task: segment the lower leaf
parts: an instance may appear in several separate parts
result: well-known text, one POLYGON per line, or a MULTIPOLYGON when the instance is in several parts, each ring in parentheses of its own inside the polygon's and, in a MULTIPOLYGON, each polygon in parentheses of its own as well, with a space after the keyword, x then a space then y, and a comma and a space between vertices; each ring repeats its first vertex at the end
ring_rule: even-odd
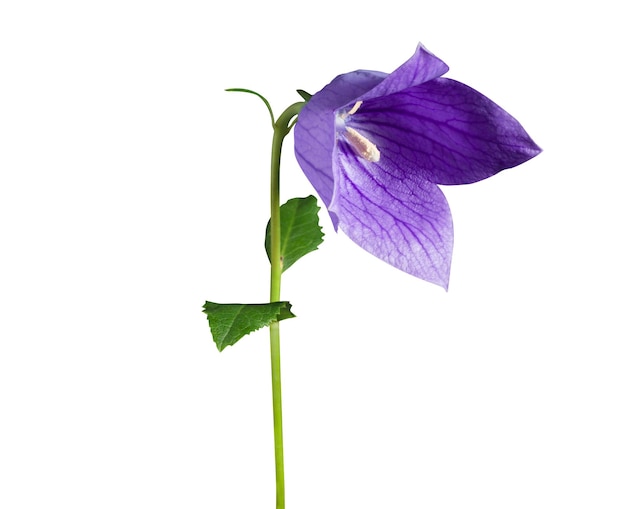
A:
POLYGON ((222 304, 206 301, 203 310, 208 319, 212 336, 220 352, 227 346, 232 345, 244 336, 263 327, 268 326, 271 322, 284 320, 295 316, 291 311, 291 303, 284 301, 261 304, 222 304))

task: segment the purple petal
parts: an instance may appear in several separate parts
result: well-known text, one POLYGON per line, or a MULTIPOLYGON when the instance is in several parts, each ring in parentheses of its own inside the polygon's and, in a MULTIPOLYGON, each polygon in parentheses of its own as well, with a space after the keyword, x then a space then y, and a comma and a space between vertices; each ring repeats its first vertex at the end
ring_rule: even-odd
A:
MULTIPOLYGON (((332 166, 332 156, 335 140, 335 119, 334 110, 347 104, 379 83, 385 78, 386 74, 374 71, 367 71, 359 70, 339 76, 312 97, 299 114, 294 131, 295 154, 298 162, 309 180, 327 207, 330 203, 333 195, 334 181, 332 166)), ((336 228, 337 223, 336 218, 331 215, 336 228)))
POLYGON ((420 84, 439 77, 448 71, 449 67, 441 60, 431 53, 420 43, 412 57, 389 75, 379 84, 357 99, 364 101, 374 98, 389 95, 420 84))
POLYGON ((423 179, 416 173, 406 172, 389 159, 376 163, 360 158, 344 140, 338 139, 334 159, 337 170, 337 189, 330 208, 338 216, 340 228, 355 242, 367 251, 395 267, 424 280, 437 284, 447 289, 449 278, 453 241, 452 217, 444 195, 436 185, 423 179))
POLYGON ((463 184, 475 182, 491 176, 504 169, 518 165, 537 155, 541 150, 531 139, 518 121, 489 99, 466 85, 446 78, 438 78, 389 96, 375 98, 363 103, 357 112, 346 119, 346 124, 357 130, 377 146, 381 153, 381 163, 385 159, 392 161, 394 166, 419 173, 424 178, 437 184, 463 184))

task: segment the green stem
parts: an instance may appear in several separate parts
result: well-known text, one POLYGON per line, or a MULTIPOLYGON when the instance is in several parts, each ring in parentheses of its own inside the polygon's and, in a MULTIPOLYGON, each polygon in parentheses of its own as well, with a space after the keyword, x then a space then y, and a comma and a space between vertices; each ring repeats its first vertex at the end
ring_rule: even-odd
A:
MULTIPOLYGON (((279 301, 282 271, 280 217, 280 160, 283 141, 293 125, 291 121, 300 111, 304 103, 300 102, 292 105, 284 111, 274 124, 271 161, 271 187, 270 200, 271 208, 270 231, 270 255, 271 267, 270 298, 271 302, 279 301)), ((285 509, 284 463, 283 446, 282 402, 280 359, 280 345, 279 322, 275 321, 270 324, 270 336, 274 433, 276 476, 276 509, 285 509)))

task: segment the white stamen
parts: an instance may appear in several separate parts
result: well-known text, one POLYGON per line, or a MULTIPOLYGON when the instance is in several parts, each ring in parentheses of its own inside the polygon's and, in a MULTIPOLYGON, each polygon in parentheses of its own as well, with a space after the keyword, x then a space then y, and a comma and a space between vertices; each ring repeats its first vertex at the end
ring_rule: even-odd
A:
MULTIPOLYGON (((373 162, 378 162, 380 158, 380 152, 374 143, 373 143, 361 134, 351 127, 346 127, 345 137, 348 142, 357 153, 358 155, 367 160, 373 162)), ((360 106, 361 100, 355 106, 354 110, 360 106)))
POLYGON ((363 101, 357 101, 351 109, 347 112, 345 112, 339 115, 340 119, 345 119, 349 116, 355 113, 360 107, 363 103, 363 101))
POLYGON ((363 103, 363 101, 357 101, 352 108, 347 114, 346 116, 348 116, 354 114, 360 107, 363 103))

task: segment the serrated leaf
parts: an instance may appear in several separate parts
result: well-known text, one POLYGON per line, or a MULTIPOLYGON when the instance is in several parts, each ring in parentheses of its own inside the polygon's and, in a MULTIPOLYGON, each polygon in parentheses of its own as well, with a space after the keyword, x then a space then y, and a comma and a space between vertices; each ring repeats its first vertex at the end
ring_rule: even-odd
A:
POLYGON ((284 301, 261 304, 222 304, 206 301, 203 310, 207 316, 214 341, 220 352, 227 346, 232 345, 244 336, 263 327, 268 326, 271 322, 296 317, 291 311, 291 303, 284 301))
MULTIPOLYGON (((318 212, 320 208, 317 204, 317 200, 313 195, 305 198, 295 198, 288 201, 280 207, 281 221, 281 248, 282 272, 286 271, 290 266, 303 256, 317 249, 322 242, 324 235, 319 224, 318 212)), ((267 223, 265 245, 268 258, 270 258, 270 222, 267 223)))

